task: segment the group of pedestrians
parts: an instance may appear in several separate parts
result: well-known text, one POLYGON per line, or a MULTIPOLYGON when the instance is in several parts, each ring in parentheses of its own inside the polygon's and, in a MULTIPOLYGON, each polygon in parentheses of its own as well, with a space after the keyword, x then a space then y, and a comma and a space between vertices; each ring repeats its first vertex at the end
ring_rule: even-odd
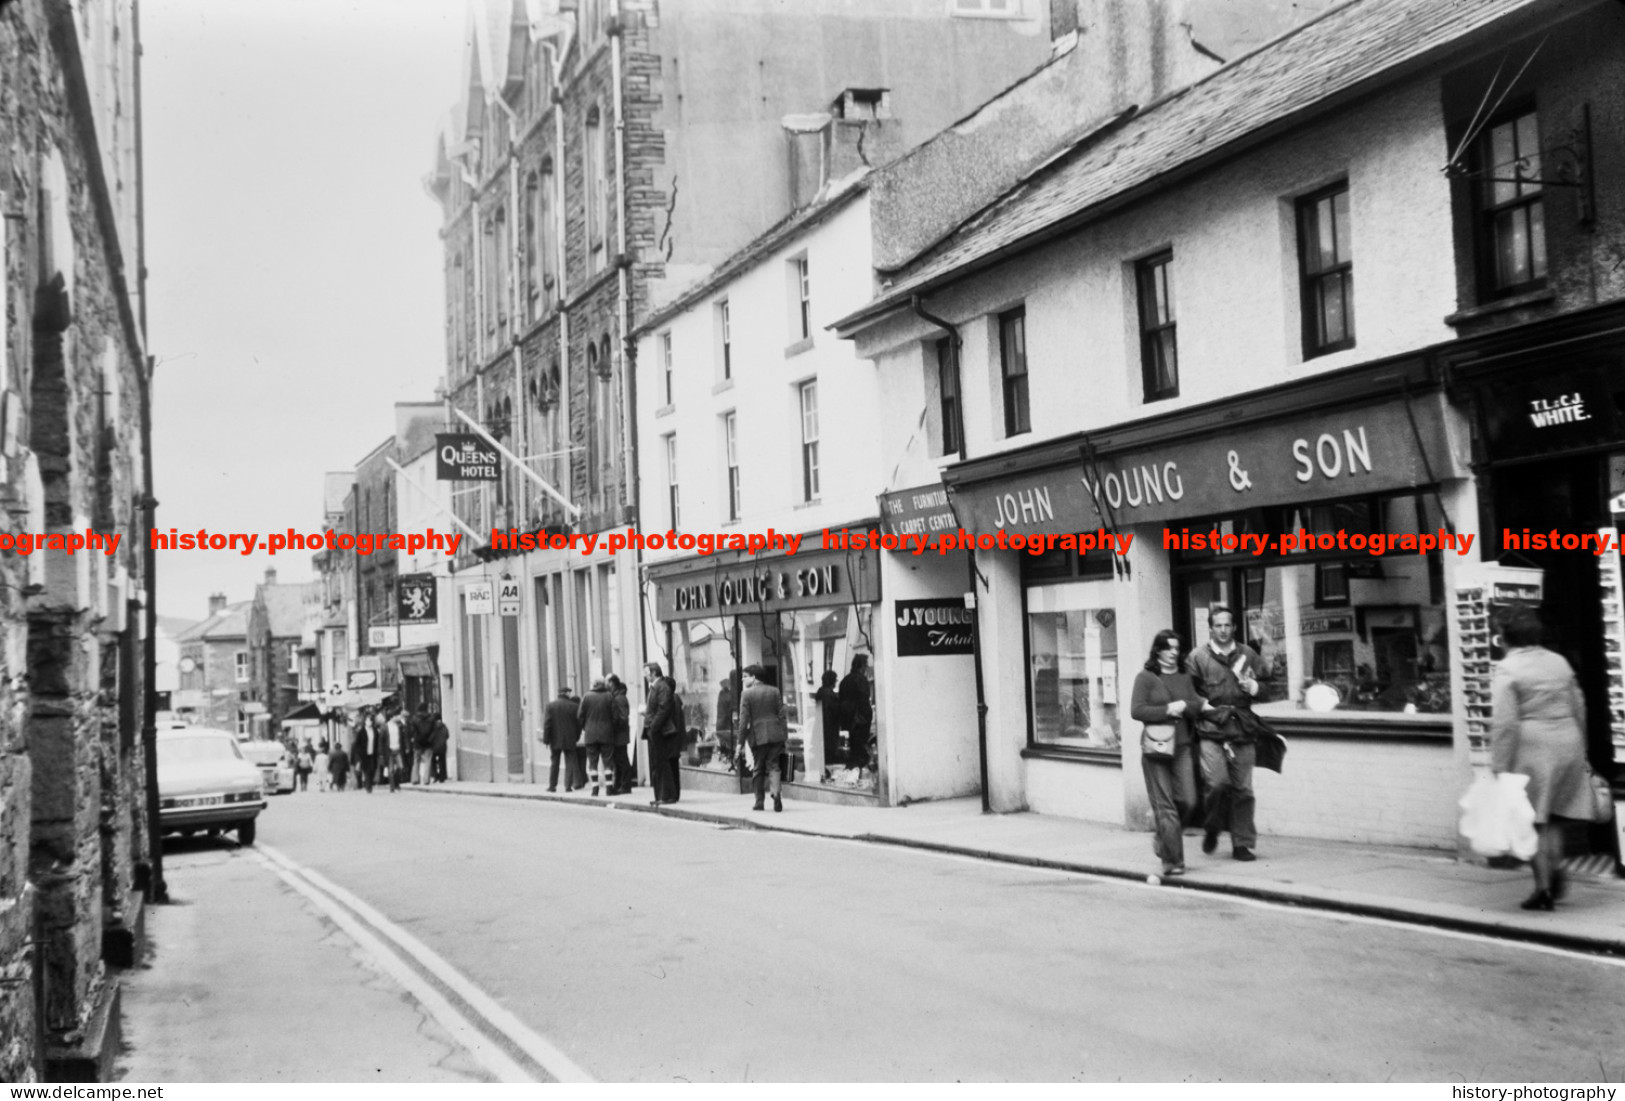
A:
MULTIPOLYGON (((1184 875, 1183 827, 1198 814, 1197 765, 1208 792, 1201 811, 1204 854, 1215 852, 1221 832, 1230 831, 1234 860, 1254 861, 1256 838, 1252 776, 1262 748, 1279 739, 1251 708, 1265 670, 1258 653, 1235 639, 1235 616, 1230 609, 1217 605, 1208 611, 1209 641, 1187 654, 1182 636, 1169 628, 1156 633, 1148 659, 1133 685, 1130 716, 1142 723, 1142 765, 1154 820, 1154 846, 1166 876, 1184 875)), ((1491 772, 1527 775, 1526 793, 1533 810, 1539 848, 1530 862, 1535 890, 1521 905, 1525 910, 1551 910, 1565 894, 1566 882, 1560 866, 1567 829, 1595 818, 1595 796, 1586 756, 1586 704, 1569 661, 1543 646, 1543 628, 1535 608, 1514 604, 1496 616, 1497 643, 1504 652, 1492 683, 1491 772)))
POLYGON ((362 708, 349 729, 350 748, 347 754, 341 746, 330 755, 328 768, 334 790, 344 790, 348 779, 353 776, 356 788, 370 793, 378 782, 387 782, 390 791, 398 791, 403 781, 408 780, 415 785, 446 782, 446 761, 449 733, 439 712, 422 704, 415 714, 407 714, 402 708, 362 708))
POLYGON ((630 707, 626 686, 616 674, 595 680, 590 690, 578 699, 569 684, 561 685, 558 696, 545 707, 541 740, 550 752, 548 792, 557 792, 562 766, 566 792, 584 789, 591 783, 591 795, 616 795, 629 793, 637 782, 629 751, 631 742, 630 707))

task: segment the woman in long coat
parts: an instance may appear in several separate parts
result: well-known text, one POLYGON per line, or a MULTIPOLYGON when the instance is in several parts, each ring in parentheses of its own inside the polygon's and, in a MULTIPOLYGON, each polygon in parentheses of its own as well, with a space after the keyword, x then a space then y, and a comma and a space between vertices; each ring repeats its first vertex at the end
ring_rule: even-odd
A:
POLYGON ((1154 821, 1154 849, 1162 861, 1163 875, 1176 876, 1185 874, 1182 827, 1196 800, 1193 755, 1193 724, 1205 705, 1189 674, 1183 672, 1184 642, 1177 632, 1166 628, 1155 635, 1148 660, 1133 681, 1130 717, 1144 724, 1173 724, 1175 728, 1175 753, 1171 759, 1142 755, 1141 761, 1154 821))
POLYGON ((765 681, 764 671, 760 665, 752 664, 743 670, 745 688, 740 701, 737 724, 738 743, 742 748, 748 738, 754 759, 753 786, 755 801, 753 811, 765 810, 765 796, 770 787, 775 812, 782 812, 780 758, 788 743, 788 728, 785 708, 779 690, 765 681))
POLYGON ((1566 819, 1589 821, 1593 798, 1585 759, 1586 707, 1573 671, 1564 658, 1540 645, 1543 630, 1533 608, 1518 604, 1497 615, 1496 625, 1507 651, 1497 669, 1492 687, 1491 766, 1496 775, 1505 772, 1529 776, 1526 792, 1534 809, 1539 848, 1531 863, 1536 891, 1520 905, 1527 910, 1551 910, 1564 893, 1566 885, 1560 868, 1566 819))
POLYGON ((592 781, 591 795, 598 796, 601 788, 607 794, 613 785, 613 750, 615 739, 616 709, 605 680, 599 679, 582 699, 577 712, 582 732, 582 744, 586 749, 589 771, 592 781))

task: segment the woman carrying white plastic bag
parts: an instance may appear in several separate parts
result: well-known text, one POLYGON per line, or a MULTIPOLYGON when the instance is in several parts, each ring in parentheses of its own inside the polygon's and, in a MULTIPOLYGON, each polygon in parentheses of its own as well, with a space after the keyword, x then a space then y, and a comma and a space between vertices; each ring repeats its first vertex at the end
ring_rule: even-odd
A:
POLYGON ((1535 826, 1535 813, 1526 793, 1528 777, 1514 773, 1480 774, 1460 801, 1461 816, 1460 829, 1475 853, 1486 856, 1511 856, 1521 860, 1530 860, 1538 850, 1538 836, 1535 826))
POLYGON ((1516 605, 1497 615, 1496 625, 1507 651, 1496 672, 1492 688, 1491 769, 1499 776, 1510 772, 1527 776, 1527 793, 1540 843, 1531 861, 1536 891, 1520 905, 1527 910, 1551 910, 1566 891, 1560 864, 1564 839, 1564 820, 1589 821, 1594 802, 1585 755, 1586 708, 1572 669, 1564 658, 1540 645, 1543 629, 1533 607, 1516 605))

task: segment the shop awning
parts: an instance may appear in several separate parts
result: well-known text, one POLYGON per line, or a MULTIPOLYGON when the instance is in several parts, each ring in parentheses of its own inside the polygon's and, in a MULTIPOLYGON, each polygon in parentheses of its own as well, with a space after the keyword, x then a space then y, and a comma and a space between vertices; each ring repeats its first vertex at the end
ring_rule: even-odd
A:
POLYGON ((323 717, 322 713, 312 701, 304 701, 283 717, 285 722, 298 721, 320 721, 323 717))

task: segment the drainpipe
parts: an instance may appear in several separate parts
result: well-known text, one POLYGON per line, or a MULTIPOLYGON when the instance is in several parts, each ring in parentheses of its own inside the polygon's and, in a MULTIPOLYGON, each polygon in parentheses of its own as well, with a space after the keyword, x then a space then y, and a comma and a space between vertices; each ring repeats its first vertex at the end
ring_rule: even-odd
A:
MULTIPOLYGON (((982 618, 977 586, 979 579, 974 550, 967 548, 966 557, 971 596, 974 602, 973 643, 973 662, 977 704, 978 744, 983 813, 991 813, 989 783, 987 720, 988 705, 986 700, 981 638, 982 618)), ((960 371, 962 340, 956 325, 927 311, 919 294, 910 298, 910 307, 917 316, 948 334, 956 392, 955 415, 960 461, 967 457, 963 410, 963 389, 960 371)))
MULTIPOLYGON (((146 795, 146 809, 150 863, 150 897, 154 903, 168 903, 167 883, 164 878, 156 738, 156 588, 155 553, 152 539, 146 539, 142 555, 144 615, 143 664, 144 702, 142 724, 142 734, 146 795)), ((140 503, 148 531, 156 530, 155 510, 158 503, 152 494, 152 374, 155 368, 155 357, 148 355, 144 366, 138 363, 136 373, 140 389, 140 425, 143 466, 143 492, 140 503)))
POLYGON ((611 32, 612 95, 615 137, 617 216, 617 255, 619 306, 619 342, 622 352, 623 395, 617 413, 621 423, 622 461, 621 498, 623 511, 627 502, 633 500, 632 488, 635 484, 635 455, 630 412, 634 393, 632 376, 635 354, 630 342, 630 269, 632 261, 628 254, 627 220, 631 205, 626 193, 626 163, 623 85, 622 12, 619 0, 615 0, 612 7, 613 26, 611 32))

